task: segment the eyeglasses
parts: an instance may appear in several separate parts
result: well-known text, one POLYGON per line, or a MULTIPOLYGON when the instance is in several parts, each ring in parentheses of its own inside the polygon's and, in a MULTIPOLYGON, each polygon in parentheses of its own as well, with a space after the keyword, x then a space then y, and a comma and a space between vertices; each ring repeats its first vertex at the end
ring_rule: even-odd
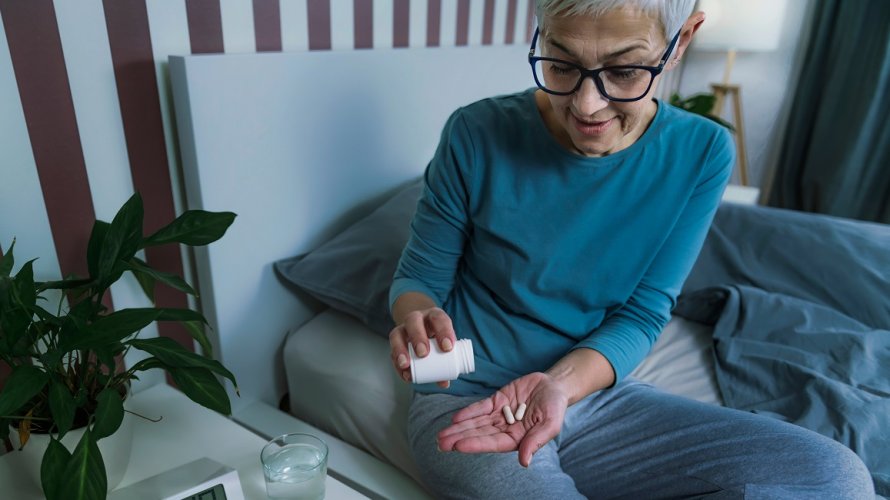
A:
POLYGON ((585 78, 591 77, 602 96, 611 101, 628 102, 640 100, 649 92, 654 78, 662 72, 671 52, 679 37, 680 31, 674 36, 657 66, 631 65, 608 66, 595 69, 587 69, 574 63, 554 58, 535 56, 536 43, 539 35, 539 29, 535 30, 528 58, 537 86, 545 92, 556 95, 570 95, 577 91, 585 78))

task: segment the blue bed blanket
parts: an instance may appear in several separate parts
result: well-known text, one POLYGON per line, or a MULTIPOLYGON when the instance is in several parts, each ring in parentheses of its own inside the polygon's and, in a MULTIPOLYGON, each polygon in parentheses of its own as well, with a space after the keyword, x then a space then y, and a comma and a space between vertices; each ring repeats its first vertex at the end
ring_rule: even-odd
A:
POLYGON ((714 325, 714 350, 718 385, 727 406, 769 415, 806 427, 847 445, 861 457, 871 472, 878 495, 890 496, 890 226, 762 207, 723 205, 718 211, 707 240, 673 313, 688 319, 714 325))

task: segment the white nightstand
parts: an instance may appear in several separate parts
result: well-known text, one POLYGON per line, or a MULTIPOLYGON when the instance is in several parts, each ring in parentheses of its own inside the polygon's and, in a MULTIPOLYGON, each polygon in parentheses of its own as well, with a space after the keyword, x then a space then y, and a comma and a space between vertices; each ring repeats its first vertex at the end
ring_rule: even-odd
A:
MULTIPOLYGON (((198 405, 170 386, 160 384, 134 395, 130 404, 131 410, 152 418, 163 416, 163 420, 154 423, 139 419, 135 422, 133 447, 129 465, 120 487, 126 486, 200 458, 206 457, 237 470, 246 499, 267 499, 259 454, 267 440, 225 417, 198 405)), ((0 457, 0 491, 3 497, 25 500, 42 498, 41 492, 33 488, 26 479, 12 470, 13 452, 0 457)), ((326 482, 326 500, 347 500, 368 498, 328 475, 326 482)))

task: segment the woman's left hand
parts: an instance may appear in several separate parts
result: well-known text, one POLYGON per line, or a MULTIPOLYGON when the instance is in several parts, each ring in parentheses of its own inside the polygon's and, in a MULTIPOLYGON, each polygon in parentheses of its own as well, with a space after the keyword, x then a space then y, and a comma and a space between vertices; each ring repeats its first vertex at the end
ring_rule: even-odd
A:
POLYGON ((444 451, 458 451, 466 453, 507 452, 518 450, 520 465, 528 467, 535 452, 556 436, 560 431, 569 401, 569 396, 560 383, 548 374, 535 372, 516 379, 491 396, 470 405, 454 414, 451 425, 438 433, 438 447, 444 451), (514 415, 522 402, 528 405, 523 418, 512 424, 507 423, 502 407, 509 406, 514 415))

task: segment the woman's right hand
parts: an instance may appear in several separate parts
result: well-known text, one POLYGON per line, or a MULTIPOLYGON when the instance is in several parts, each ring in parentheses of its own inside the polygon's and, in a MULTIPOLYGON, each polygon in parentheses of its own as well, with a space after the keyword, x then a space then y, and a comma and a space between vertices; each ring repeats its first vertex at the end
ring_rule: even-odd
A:
MULTIPOLYGON (((411 374, 408 347, 409 343, 413 346, 415 354, 420 358, 426 357, 430 351, 430 342, 436 341, 441 351, 451 351, 454 347, 456 338, 451 319, 445 311, 437 307, 424 308, 408 312, 403 317, 403 321, 390 332, 389 337, 391 348, 391 358, 393 365, 403 380, 411 383, 411 374)), ((438 386, 445 388, 449 387, 449 381, 439 381, 438 386)))

